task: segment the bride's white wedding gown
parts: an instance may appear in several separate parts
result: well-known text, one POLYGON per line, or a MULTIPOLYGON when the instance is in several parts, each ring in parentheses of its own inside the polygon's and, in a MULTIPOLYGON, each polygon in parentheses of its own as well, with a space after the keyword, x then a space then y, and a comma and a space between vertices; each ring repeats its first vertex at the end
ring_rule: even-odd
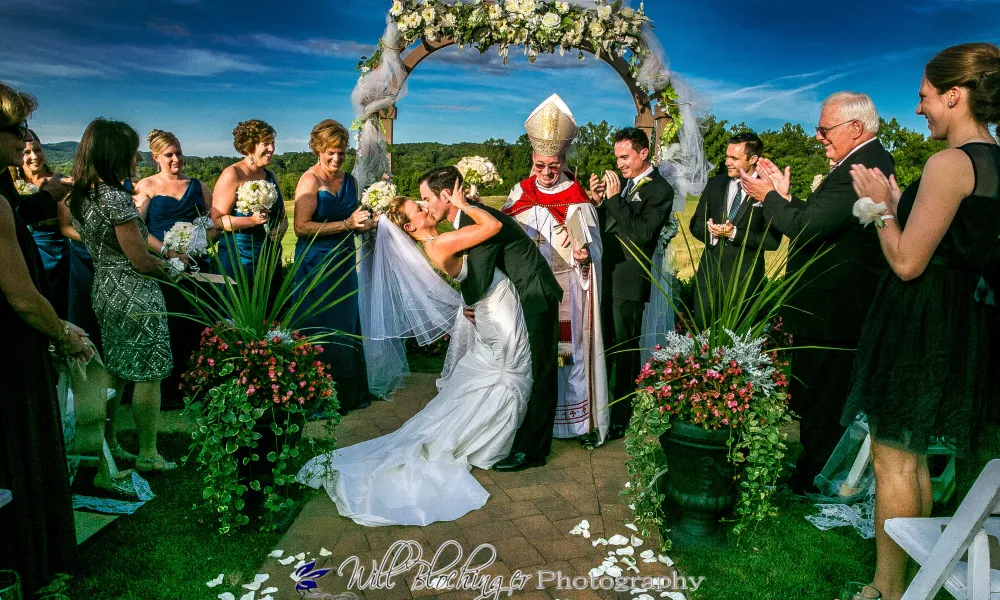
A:
MULTIPOLYGON (((298 474, 298 481, 317 489, 324 487, 342 515, 366 526, 401 525, 425 525, 437 521, 451 521, 486 504, 489 494, 470 473, 471 466, 487 469, 508 455, 524 415, 531 388, 530 346, 516 289, 503 273, 496 269, 490 291, 475 307, 474 336, 468 349, 444 380, 439 382, 439 395, 393 433, 310 459, 298 474)), ((472 327, 460 312, 455 329, 472 327)))

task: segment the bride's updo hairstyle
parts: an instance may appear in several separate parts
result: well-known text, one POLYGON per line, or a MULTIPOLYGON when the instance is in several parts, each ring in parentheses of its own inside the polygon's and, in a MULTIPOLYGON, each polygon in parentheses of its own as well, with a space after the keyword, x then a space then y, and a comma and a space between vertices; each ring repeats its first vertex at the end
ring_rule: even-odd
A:
POLYGON ((384 214, 392 223, 402 230, 406 224, 410 222, 408 215, 404 212, 403 208, 406 202, 412 200, 404 196, 395 196, 390 202, 384 214))
MULTIPOLYGON (((925 66, 925 75, 928 81, 940 94, 953 87, 961 87, 969 90, 969 111, 975 121, 984 125, 1000 123, 1000 48, 993 44, 980 42, 956 45, 945 49, 936 54, 925 66)), ((996 131, 1000 135, 1000 124, 996 131)))

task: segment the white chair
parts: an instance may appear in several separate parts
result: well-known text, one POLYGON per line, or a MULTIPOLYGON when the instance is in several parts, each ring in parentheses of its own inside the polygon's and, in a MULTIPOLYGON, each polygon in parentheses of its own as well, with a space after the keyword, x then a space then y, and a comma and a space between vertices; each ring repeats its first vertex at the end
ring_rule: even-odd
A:
POLYGON ((1000 514, 1000 459, 994 459, 984 469, 952 518, 898 518, 886 520, 884 527, 887 534, 922 566, 901 600, 931 600, 943 586, 951 595, 960 600, 1000 600, 1000 570, 990 568, 989 537, 1000 537, 1000 517, 990 516, 1000 514), (968 550, 967 561, 960 560, 968 550))

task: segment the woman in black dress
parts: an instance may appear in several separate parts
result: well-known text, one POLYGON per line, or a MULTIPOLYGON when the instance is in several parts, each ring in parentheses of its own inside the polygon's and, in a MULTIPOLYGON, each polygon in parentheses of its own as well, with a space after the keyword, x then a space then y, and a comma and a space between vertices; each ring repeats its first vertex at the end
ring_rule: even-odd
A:
MULTIPOLYGON (((0 439, 0 488, 12 490, 12 503, 0 509, 0 527, 4 532, 4 543, 0 545, 0 567, 19 571, 26 590, 32 591, 52 580, 56 573, 69 571, 77 549, 63 436, 55 385, 56 380, 49 348, 63 355, 89 359, 90 355, 83 331, 59 319, 53 306, 44 298, 46 283, 41 258, 31 234, 19 213, 19 198, 10 185, 0 186, 0 341, 0 439)), ((34 98, 0 84, 0 171, 18 161, 28 138, 26 119, 37 105, 34 98)))
POLYGON ((929 517, 933 499, 926 455, 932 437, 954 444, 957 456, 964 456, 986 411, 988 343, 986 298, 990 282, 1000 281, 1000 148, 990 134, 988 124, 1000 122, 1000 49, 990 43, 963 44, 940 51, 925 67, 917 113, 926 117, 932 139, 948 141, 948 148, 930 157, 920 179, 901 193, 894 180, 858 165, 851 170, 857 195, 885 204, 888 210, 875 222, 883 252, 893 272, 884 275, 860 338, 851 392, 844 415, 845 422, 852 421, 858 412, 866 412, 871 430, 876 481, 875 518, 877 560, 874 584, 885 600, 898 600, 905 591, 908 557, 884 531, 884 521, 893 517, 929 517))

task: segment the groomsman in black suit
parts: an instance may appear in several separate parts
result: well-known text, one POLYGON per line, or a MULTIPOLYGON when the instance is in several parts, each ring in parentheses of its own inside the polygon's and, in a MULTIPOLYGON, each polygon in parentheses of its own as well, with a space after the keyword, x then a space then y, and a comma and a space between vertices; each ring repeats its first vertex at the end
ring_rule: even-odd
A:
MULTIPOLYGON (((612 170, 604 174, 605 197, 597 206, 607 232, 618 238, 604 247, 604 273, 611 273, 612 307, 614 326, 614 345, 611 349, 615 366, 614 402, 611 406, 611 425, 607 439, 621 439, 632 415, 631 399, 618 400, 636 391, 635 379, 640 369, 639 339, 644 307, 650 296, 651 283, 643 264, 633 254, 652 258, 661 230, 669 219, 675 191, 651 164, 649 138, 641 129, 630 127, 619 130, 615 137, 614 149, 622 179, 612 170)), ((601 183, 595 175, 591 177, 590 187, 593 191, 601 183)))
POLYGON ((881 170, 887 176, 894 173, 893 159, 877 139, 879 117, 873 101, 865 94, 841 91, 824 100, 815 138, 823 143, 832 170, 805 201, 789 194, 790 168, 782 172, 766 158, 758 162, 759 179, 744 174, 741 178, 749 196, 763 202, 764 216, 776 229, 793 240, 787 271, 796 272, 821 250, 829 250, 809 267, 783 315, 785 330, 793 335, 794 349, 791 354, 790 405, 800 417, 800 436, 804 448, 790 483, 793 491, 810 491, 815 475, 819 474, 845 430, 841 423, 857 343, 880 278, 887 266, 874 228, 864 228, 851 211, 857 198, 849 171, 854 163, 881 170))
MULTIPOLYGON (((558 396, 557 364, 558 352, 558 306, 564 294, 549 265, 533 240, 527 236, 520 224, 509 216, 488 206, 480 205, 501 222, 502 228, 495 236, 468 251, 466 258, 466 276, 460 286, 466 306, 472 306, 486 295, 492 283, 495 269, 499 268, 511 281, 518 293, 529 339, 532 365, 532 390, 524 419, 516 434, 511 453, 492 467, 498 471, 517 471, 543 465, 550 451, 558 396)), ((457 180, 461 185, 462 177, 456 167, 435 168, 421 177, 419 190, 426 210, 438 223, 447 218, 457 230, 474 222, 448 201, 457 180)), ((467 308, 466 315, 471 319, 473 315, 467 308)))
POLYGON ((765 276, 764 251, 775 251, 780 244, 781 234, 763 217, 763 206, 747 196, 740 180, 741 170, 756 178, 756 165, 764 150, 763 141, 753 132, 744 132, 730 138, 725 159, 726 172, 709 179, 690 224, 690 232, 706 246, 699 263, 696 275, 696 290, 701 297, 694 300, 693 317, 700 327, 712 327, 705 318, 720 308, 725 299, 727 286, 746 286, 746 297, 751 297, 765 276))

